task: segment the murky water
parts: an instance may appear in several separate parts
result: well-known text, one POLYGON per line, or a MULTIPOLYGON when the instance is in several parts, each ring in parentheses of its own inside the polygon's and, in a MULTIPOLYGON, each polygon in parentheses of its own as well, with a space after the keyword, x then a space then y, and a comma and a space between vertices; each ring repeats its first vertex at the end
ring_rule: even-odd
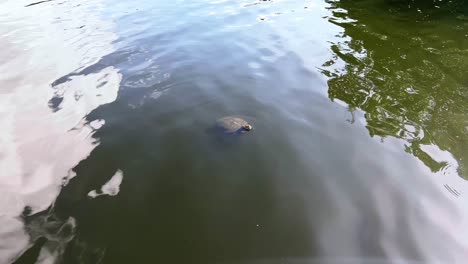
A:
POLYGON ((0 192, 0 263, 401 263, 465 263, 468 258, 468 202, 466 197, 468 170, 468 6, 460 1, 343 1, 111 1, 107 0, 71 1, 43 1, 7 0, 0 4, 0 192), (217 118, 229 115, 241 115, 255 127, 253 131, 232 139, 209 132, 217 118))

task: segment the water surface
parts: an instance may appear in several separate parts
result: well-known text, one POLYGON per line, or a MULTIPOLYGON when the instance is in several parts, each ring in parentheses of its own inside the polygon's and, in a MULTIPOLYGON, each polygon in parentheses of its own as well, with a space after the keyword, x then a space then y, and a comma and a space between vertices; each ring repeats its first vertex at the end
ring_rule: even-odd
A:
POLYGON ((468 81, 465 72, 468 66, 468 8, 461 2, 442 1, 436 4, 419 1, 116 1, 105 0, 32 2, 20 0, 0 3, 0 73, 0 123, 2 128, 0 162, 0 263, 425 263, 463 263, 468 257, 468 211, 466 197, 468 122, 468 81), (209 132, 216 119, 228 115, 241 115, 254 125, 255 130, 237 138, 218 137, 209 132))

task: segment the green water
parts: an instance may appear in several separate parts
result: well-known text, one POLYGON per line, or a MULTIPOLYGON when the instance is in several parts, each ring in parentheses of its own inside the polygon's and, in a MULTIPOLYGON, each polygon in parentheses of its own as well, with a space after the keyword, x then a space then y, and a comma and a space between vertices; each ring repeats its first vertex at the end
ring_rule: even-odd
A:
POLYGON ((460 1, 387 1, 331 1, 333 16, 330 21, 344 28, 342 37, 346 40, 332 42, 331 48, 337 56, 324 64, 323 72, 332 79, 328 82, 330 99, 339 99, 347 103, 351 111, 358 108, 366 112, 367 127, 371 136, 402 138, 407 141, 406 151, 416 156, 434 171, 441 171, 447 164, 434 160, 420 149, 420 145, 435 144, 441 149, 452 153, 460 165, 459 170, 460 176, 467 178, 468 147, 468 75, 468 28, 467 5, 460 1), (338 61, 346 63, 344 68, 332 69, 338 61))
POLYGON ((0 4, 0 89, 0 263, 243 263, 247 264, 280 263, 465 263, 468 244, 468 184, 468 17, 468 5, 462 1, 360 0, 324 1, 193 1, 107 0, 30 2, 26 0, 9 0, 0 4), (239 115, 252 124, 255 130, 234 138, 211 131, 218 117, 239 115))

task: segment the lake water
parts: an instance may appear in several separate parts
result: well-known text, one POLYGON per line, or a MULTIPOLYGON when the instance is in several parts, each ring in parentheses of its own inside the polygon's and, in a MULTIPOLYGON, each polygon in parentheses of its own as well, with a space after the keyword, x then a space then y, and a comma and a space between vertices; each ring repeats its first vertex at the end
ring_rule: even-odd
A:
POLYGON ((385 0, 327 1, 272 0, 156 1, 104 0, 70 1, 5 0, 0 6, 0 263, 274 263, 466 263, 468 259, 468 63, 468 5, 459 1, 385 0), (211 133, 216 119, 231 115, 244 117, 255 129, 236 138, 211 133))

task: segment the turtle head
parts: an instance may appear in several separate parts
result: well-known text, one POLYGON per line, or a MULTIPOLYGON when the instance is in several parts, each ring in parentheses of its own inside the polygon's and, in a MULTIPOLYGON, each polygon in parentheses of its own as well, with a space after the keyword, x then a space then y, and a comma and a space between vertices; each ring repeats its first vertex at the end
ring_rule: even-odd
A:
POLYGON ((242 126, 243 130, 246 131, 250 131, 254 128, 249 124, 242 126))

